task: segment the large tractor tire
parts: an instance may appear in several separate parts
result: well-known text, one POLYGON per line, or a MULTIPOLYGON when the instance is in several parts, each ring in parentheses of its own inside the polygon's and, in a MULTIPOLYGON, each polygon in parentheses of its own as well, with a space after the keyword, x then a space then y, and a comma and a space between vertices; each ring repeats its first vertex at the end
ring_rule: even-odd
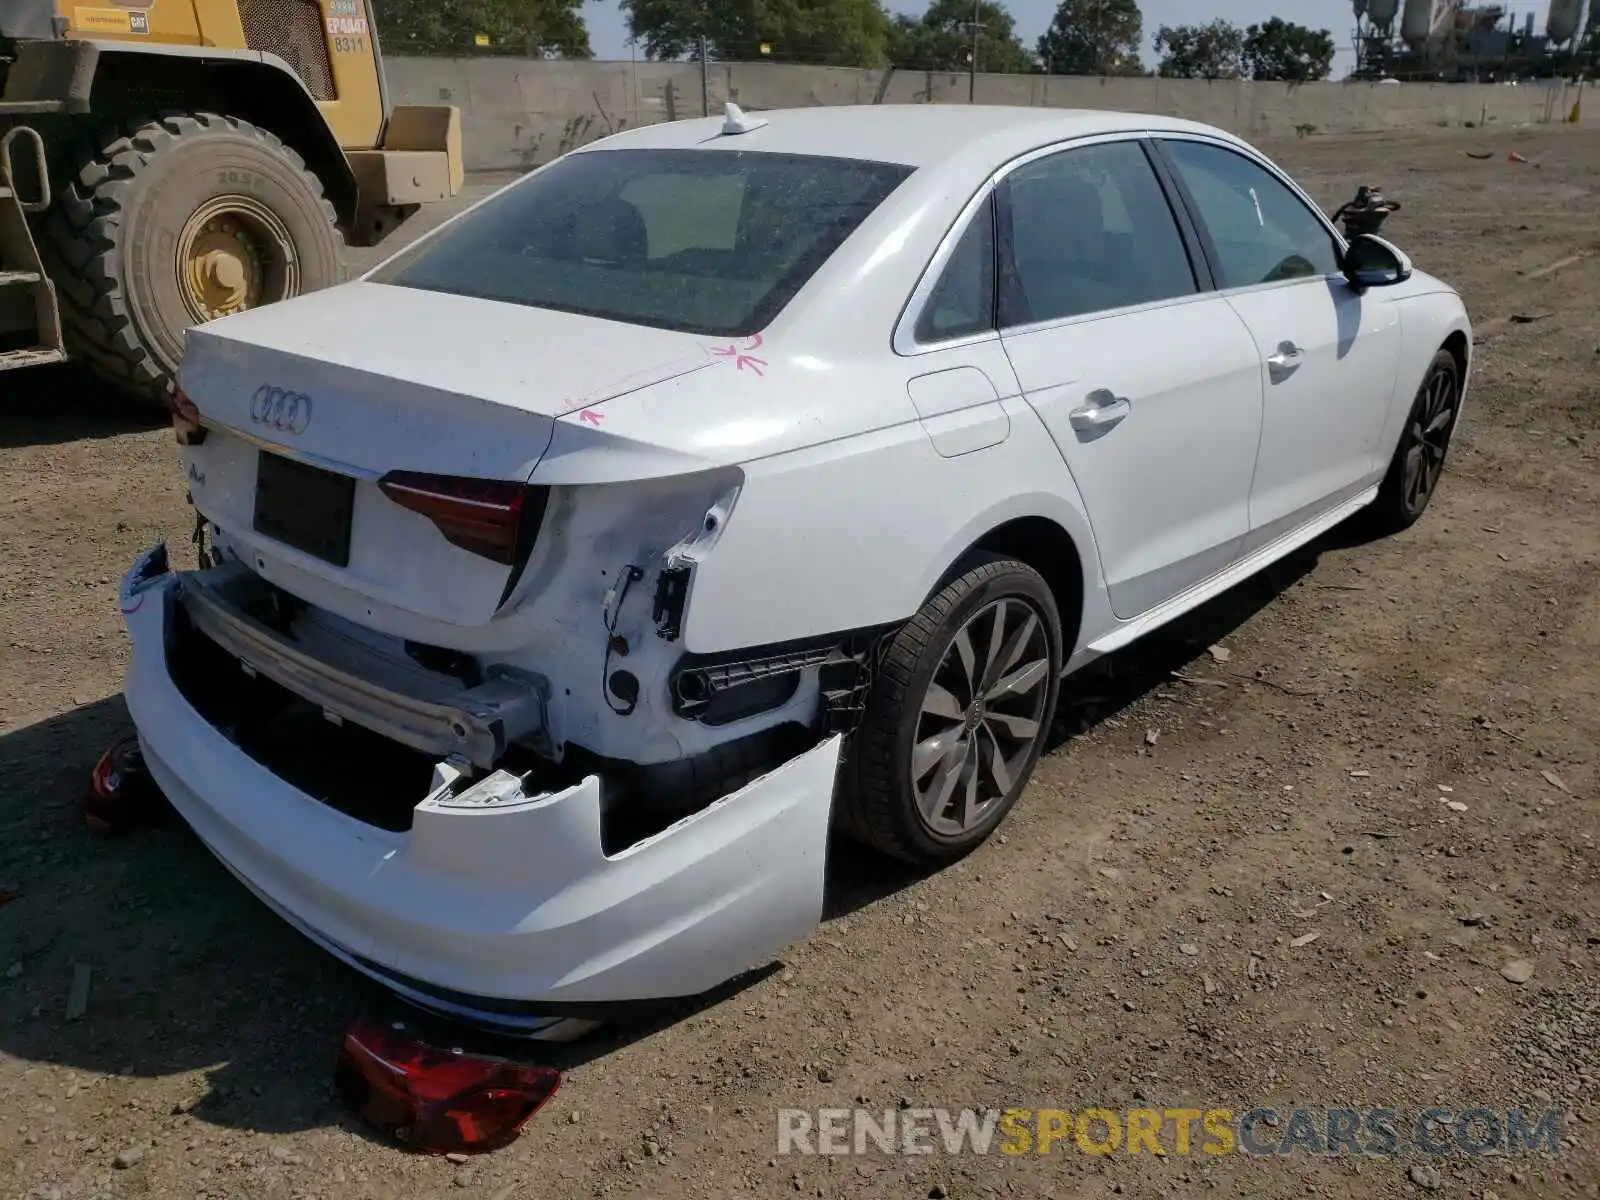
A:
POLYGON ((60 297, 67 348, 102 377, 141 398, 164 404, 181 358, 186 327, 328 286, 341 279, 341 237, 321 184, 295 152, 266 131, 237 119, 204 112, 133 121, 88 149, 75 176, 60 191, 43 240, 60 297))

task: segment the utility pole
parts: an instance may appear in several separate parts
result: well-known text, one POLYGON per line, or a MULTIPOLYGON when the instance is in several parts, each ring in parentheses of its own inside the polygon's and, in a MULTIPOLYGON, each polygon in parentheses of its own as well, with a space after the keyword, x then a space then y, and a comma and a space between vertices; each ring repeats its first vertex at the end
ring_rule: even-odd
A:
POLYGON ((703 116, 709 116, 708 38, 702 33, 698 40, 701 74, 701 83, 703 116))
POLYGON ((702 115, 709 117, 709 58, 708 39, 705 31, 708 19, 708 4, 703 0, 699 7, 699 25, 698 48, 700 60, 702 103, 702 115))
POLYGON ((982 28, 981 18, 981 0, 974 0, 972 23, 971 21, 972 39, 969 68, 969 104, 975 103, 975 89, 978 60, 980 32, 982 28))

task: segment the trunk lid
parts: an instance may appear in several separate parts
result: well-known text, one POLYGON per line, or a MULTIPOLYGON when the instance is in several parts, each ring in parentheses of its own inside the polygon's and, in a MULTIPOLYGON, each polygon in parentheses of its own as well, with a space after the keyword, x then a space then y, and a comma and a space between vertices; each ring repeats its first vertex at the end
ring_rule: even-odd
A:
POLYGON ((378 481, 395 473, 520 483, 528 479, 549 447, 556 420, 615 397, 710 365, 703 338, 576 315, 399 287, 356 282, 188 330, 181 380, 209 430, 203 443, 184 451, 196 506, 248 552, 256 570, 293 593, 362 621, 372 601, 456 625, 483 625, 498 609, 515 568, 449 541, 433 520, 391 498, 378 481), (312 471, 284 470, 271 454, 298 461, 312 471))

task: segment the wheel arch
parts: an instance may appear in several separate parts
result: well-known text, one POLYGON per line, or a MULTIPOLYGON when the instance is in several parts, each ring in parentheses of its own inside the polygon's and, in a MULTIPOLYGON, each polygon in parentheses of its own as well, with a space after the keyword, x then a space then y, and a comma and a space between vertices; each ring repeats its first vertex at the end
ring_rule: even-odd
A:
POLYGON ((998 555, 1017 560, 1037 571, 1048 585, 1055 600, 1062 627, 1064 661, 1071 658, 1081 636, 1084 613, 1084 599, 1089 582, 1085 573, 1086 558, 1072 534, 1058 521, 1040 514, 1010 517, 986 531, 956 556, 930 591, 931 596, 964 571, 975 556, 998 555))
POLYGON ((1472 364, 1473 341, 1470 323, 1463 303, 1454 292, 1432 291, 1400 300, 1403 341, 1390 415, 1375 451, 1374 470, 1386 470, 1400 443, 1406 415, 1435 355, 1442 349, 1450 352, 1460 370, 1460 403, 1465 403, 1472 364))
POLYGON ((209 111, 242 120, 271 133, 302 158, 307 168, 319 179, 344 231, 354 227, 358 202, 357 182, 346 156, 308 89, 283 59, 269 53, 180 46, 141 46, 96 42, 94 61, 87 71, 88 116, 74 118, 74 124, 100 126, 126 117, 174 111, 209 111))
POLYGON ((1464 388, 1470 364, 1470 346, 1466 331, 1462 329, 1456 329, 1445 338, 1441 347, 1450 353, 1455 360, 1464 388))

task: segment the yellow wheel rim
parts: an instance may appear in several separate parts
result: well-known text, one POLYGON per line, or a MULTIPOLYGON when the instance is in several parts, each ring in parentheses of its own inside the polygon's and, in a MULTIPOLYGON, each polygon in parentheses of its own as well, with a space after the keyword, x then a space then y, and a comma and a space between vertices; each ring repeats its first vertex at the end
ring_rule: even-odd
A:
POLYGON ((213 198, 191 216, 179 237, 176 262, 183 298, 192 320, 199 323, 292 297, 300 291, 300 269, 289 232, 281 219, 266 206, 251 198, 237 195, 213 198))

